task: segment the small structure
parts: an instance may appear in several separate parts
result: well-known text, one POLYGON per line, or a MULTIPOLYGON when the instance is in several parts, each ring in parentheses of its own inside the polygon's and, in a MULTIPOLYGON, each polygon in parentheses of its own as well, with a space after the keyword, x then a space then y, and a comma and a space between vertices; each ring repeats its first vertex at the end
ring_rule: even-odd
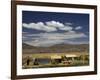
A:
POLYGON ((63 61, 62 62, 63 64, 67 64, 68 65, 73 64, 74 61, 76 57, 80 57, 78 55, 72 54, 68 54, 64 56, 63 57, 63 61))
POLYGON ((70 58, 73 62, 75 59, 73 58, 80 57, 78 55, 70 54, 69 55, 65 55, 66 58, 70 58))
POLYGON ((62 57, 58 55, 54 55, 52 56, 51 57, 51 61, 54 65, 55 64, 61 63, 62 59, 62 57))
POLYGON ((52 57, 51 55, 51 59, 61 59, 61 56, 57 55, 53 55, 52 57))

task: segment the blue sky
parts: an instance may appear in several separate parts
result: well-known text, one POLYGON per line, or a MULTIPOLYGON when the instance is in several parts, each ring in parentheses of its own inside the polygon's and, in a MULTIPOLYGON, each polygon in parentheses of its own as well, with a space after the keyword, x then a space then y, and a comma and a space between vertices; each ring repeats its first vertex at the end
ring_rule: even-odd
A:
POLYGON ((89 14, 70 13, 66 13, 50 12, 44 12, 28 11, 23 11, 22 14, 22 23, 23 41, 24 43, 34 46, 39 46, 46 47, 51 46, 57 44, 65 43, 66 44, 88 44, 89 42, 89 14))

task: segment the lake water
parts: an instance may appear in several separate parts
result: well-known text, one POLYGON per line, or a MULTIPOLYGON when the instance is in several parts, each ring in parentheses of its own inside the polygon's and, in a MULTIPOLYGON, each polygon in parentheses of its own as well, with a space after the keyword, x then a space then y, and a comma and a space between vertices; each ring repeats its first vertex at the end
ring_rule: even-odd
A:
POLYGON ((46 64, 50 63, 51 60, 49 59, 38 59, 38 62, 41 64, 46 64))

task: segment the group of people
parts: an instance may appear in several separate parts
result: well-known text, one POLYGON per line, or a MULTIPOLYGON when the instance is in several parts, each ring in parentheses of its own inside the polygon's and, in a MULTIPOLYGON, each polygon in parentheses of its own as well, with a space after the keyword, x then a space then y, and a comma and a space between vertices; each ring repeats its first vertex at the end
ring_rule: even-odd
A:
POLYGON ((38 60, 33 58, 32 60, 28 55, 26 62, 27 66, 31 64, 29 63, 33 62, 34 65, 38 65, 38 60))

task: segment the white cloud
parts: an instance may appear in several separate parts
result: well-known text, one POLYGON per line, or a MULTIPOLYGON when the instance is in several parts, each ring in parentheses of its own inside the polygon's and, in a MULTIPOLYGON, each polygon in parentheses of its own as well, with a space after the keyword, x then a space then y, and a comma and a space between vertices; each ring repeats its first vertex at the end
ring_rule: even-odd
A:
POLYGON ((28 32, 22 32, 22 36, 24 37, 29 34, 28 32), (24 35, 25 35, 25 36, 24 35))
POLYGON ((73 28, 70 26, 67 26, 59 28, 60 30, 71 31, 73 28))
POLYGON ((28 28, 29 28, 28 25, 29 24, 23 23, 22 26, 28 28))
POLYGON ((68 44, 88 44, 90 42, 86 41, 67 41, 68 44))
POLYGON ((77 26, 75 29, 75 30, 79 30, 83 28, 80 26, 77 26))
POLYGON ((32 23, 26 24, 28 23, 23 23, 23 27, 27 28, 32 29, 38 30, 45 31, 45 33, 40 33, 34 34, 30 33, 32 34, 26 33, 28 34, 23 35, 23 41, 28 44, 34 46, 39 46, 46 47, 51 46, 56 44, 67 43, 74 44, 87 43, 84 41, 75 41, 75 42, 68 39, 74 39, 83 38, 87 37, 85 34, 80 32, 80 34, 78 31, 78 33, 74 30, 79 30, 83 28, 80 26, 78 26, 74 28, 72 24, 73 23, 68 23, 66 22, 65 24, 57 21, 48 21, 44 23, 42 22, 32 23), (57 30, 61 30, 65 32, 60 32, 57 30), (54 31, 56 32, 53 32, 54 31), (24 40, 25 39, 27 40, 24 40))
POLYGON ((22 36, 23 40, 24 39, 28 38, 26 36, 22 36))
POLYGON ((41 35, 39 35, 43 37, 41 38, 44 38, 52 40, 59 39, 59 40, 62 39, 67 39, 76 38, 85 37, 87 36, 83 33, 71 33, 67 32, 65 33, 44 33, 41 35))
POLYGON ((45 23, 47 24, 45 25, 58 28, 63 27, 64 27, 64 24, 59 22, 53 21, 49 21, 45 23))
POLYGON ((65 25, 72 25, 72 23, 68 22, 66 22, 65 25))
POLYGON ((61 43, 64 41, 62 40, 54 40, 46 39, 40 40, 42 39, 33 41, 26 42, 26 43, 33 46, 35 46, 39 47, 37 46, 42 47, 48 47, 56 44, 61 43))
POLYGON ((73 27, 69 25, 64 25, 63 23, 56 21, 49 21, 44 23, 42 22, 32 23, 26 24, 28 23, 23 23, 23 25, 22 26, 26 28, 32 29, 45 31, 48 32, 57 31, 59 29, 60 30, 69 31, 73 29, 73 27))
MULTIPOLYGON (((55 45, 55 44, 66 43, 68 42, 68 39, 81 38, 85 37, 87 36, 83 33, 77 33, 73 32, 75 33, 65 32, 67 33, 43 33, 31 35, 32 40, 27 41, 24 43, 26 43, 33 46, 40 46, 45 47, 55 45), (38 37, 35 37, 36 36, 38 37)), ((69 42, 72 43, 72 42, 73 41, 69 42)), ((30 35, 29 34, 29 36, 30 36, 30 35)), ((28 39, 28 36, 27 37, 28 39)))
POLYGON ((33 29, 46 31, 47 32, 56 31, 57 29, 53 27, 50 27, 43 24, 45 23, 41 22, 37 22, 39 23, 28 23, 30 24, 23 23, 23 27, 33 29))
POLYGON ((76 33, 76 32, 72 30, 70 31, 68 32, 70 33, 76 33))

